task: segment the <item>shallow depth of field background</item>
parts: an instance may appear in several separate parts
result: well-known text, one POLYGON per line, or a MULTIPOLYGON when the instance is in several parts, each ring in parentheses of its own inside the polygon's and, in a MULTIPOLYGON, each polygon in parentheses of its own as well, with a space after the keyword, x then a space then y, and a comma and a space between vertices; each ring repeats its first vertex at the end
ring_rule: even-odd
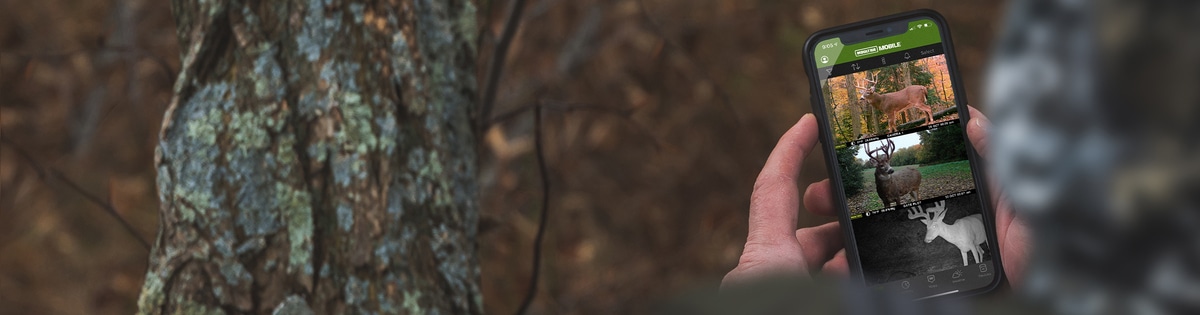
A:
MULTIPOLYGON (((522 27, 511 48, 495 111, 501 114, 539 99, 552 105, 547 111, 547 158, 551 172, 552 200, 540 290, 532 314, 600 314, 644 312, 656 301, 690 288, 714 285, 736 262, 746 235, 746 209, 755 176, 779 136, 811 107, 801 57, 805 37, 821 28, 922 7, 936 8, 948 17, 970 98, 978 100, 979 75, 1003 7, 1002 3, 943 1, 812 1, 644 0, 650 22, 637 1, 529 0, 522 27)), ((0 135, 26 151, 44 167, 56 169, 91 192, 109 200, 145 238, 153 239, 158 229, 153 150, 180 60, 168 1, 128 0, 74 1, 0 1, 0 135)), ((42 180, 11 145, 0 146, 0 314, 126 314, 134 312, 148 254, 112 218, 52 177, 42 180)), ((489 131, 482 140, 480 253, 487 313, 513 312, 526 288, 540 199, 529 115, 524 113, 489 131)), ((478 3, 484 31, 498 34, 509 2, 478 3)), ((822 156, 807 158, 801 186, 826 177, 822 156)), ((489 61, 493 36, 483 36, 479 70, 489 61)), ((800 225, 811 225, 830 220, 802 214, 800 225)))

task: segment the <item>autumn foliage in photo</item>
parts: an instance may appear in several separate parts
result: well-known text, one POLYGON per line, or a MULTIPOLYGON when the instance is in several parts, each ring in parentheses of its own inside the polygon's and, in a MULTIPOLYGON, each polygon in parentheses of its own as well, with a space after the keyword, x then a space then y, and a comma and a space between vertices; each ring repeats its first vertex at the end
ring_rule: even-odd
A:
POLYGON ((885 134, 897 127, 905 127, 910 128, 959 118, 954 110, 955 98, 946 58, 942 55, 912 61, 827 79, 821 83, 828 114, 834 130, 835 142, 840 144, 865 137, 885 134), (887 113, 869 103, 863 96, 873 87, 876 93, 883 94, 898 92, 910 86, 922 86, 926 88, 925 103, 932 109, 934 121, 923 121, 919 124, 909 124, 908 122, 923 118, 924 114, 912 107, 899 112, 897 126, 891 126, 885 117, 887 113))

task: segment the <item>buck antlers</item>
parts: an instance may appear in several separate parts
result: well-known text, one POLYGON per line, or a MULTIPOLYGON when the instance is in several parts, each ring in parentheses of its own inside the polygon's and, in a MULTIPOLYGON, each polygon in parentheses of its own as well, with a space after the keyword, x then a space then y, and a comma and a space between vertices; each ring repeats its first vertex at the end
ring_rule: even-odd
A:
POLYGON ((981 214, 970 215, 959 219, 950 225, 943 222, 947 211, 946 201, 942 200, 927 208, 915 207, 906 209, 908 219, 919 219, 926 227, 924 242, 929 243, 939 237, 956 246, 960 251, 964 266, 967 266, 969 262, 967 253, 970 252, 976 263, 981 263, 983 258, 982 244, 987 244, 987 240, 981 214))
POLYGON ((866 101, 874 108, 884 113, 888 122, 888 132, 896 132, 896 121, 899 117, 900 112, 909 108, 916 108, 925 113, 926 119, 926 123, 933 122, 932 110, 927 104, 926 94, 928 88, 918 85, 914 85, 908 86, 895 92, 880 94, 876 93, 875 88, 877 84, 876 78, 878 74, 877 72, 871 79, 864 79, 870 83, 869 87, 864 87, 856 85, 861 91, 860 101, 866 101))
POLYGON ((867 154, 871 159, 871 160, 876 162, 876 165, 882 164, 886 164, 890 162, 891 155, 895 150, 893 140, 887 139, 885 144, 879 148, 872 150, 870 148, 870 143, 866 143, 865 146, 867 150, 867 154), (882 152, 882 154, 878 156, 875 153, 878 152, 882 152))
POLYGON ((937 202, 933 206, 928 208, 922 209, 919 206, 906 209, 909 219, 919 219, 924 223, 929 224, 929 221, 935 218, 944 217, 946 211, 945 204, 945 200, 937 202))
POLYGON ((858 89, 860 93, 860 100, 862 100, 862 96, 874 91, 876 84, 877 86, 877 80, 872 80, 877 78, 878 73, 872 76, 872 79, 864 78, 870 85, 866 87, 856 84, 855 85, 858 89))
POLYGON ((908 219, 919 219, 922 223, 927 224, 932 217, 929 211, 923 209, 918 206, 918 207, 907 208, 906 211, 908 219))

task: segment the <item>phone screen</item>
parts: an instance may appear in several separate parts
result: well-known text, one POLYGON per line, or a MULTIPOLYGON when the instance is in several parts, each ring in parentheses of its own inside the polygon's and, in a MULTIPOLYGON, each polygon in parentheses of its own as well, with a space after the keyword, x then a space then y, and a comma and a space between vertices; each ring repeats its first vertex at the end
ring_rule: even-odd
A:
POLYGON ((928 18, 914 18, 907 24, 908 30, 892 36, 844 45, 840 37, 821 40, 813 51, 823 103, 828 132, 833 136, 836 162, 863 277, 869 285, 890 287, 918 298, 939 296, 981 289, 992 284, 996 274, 992 261, 996 246, 989 239, 989 219, 984 219, 983 202, 968 154, 968 143, 957 105, 952 71, 938 24, 928 18))

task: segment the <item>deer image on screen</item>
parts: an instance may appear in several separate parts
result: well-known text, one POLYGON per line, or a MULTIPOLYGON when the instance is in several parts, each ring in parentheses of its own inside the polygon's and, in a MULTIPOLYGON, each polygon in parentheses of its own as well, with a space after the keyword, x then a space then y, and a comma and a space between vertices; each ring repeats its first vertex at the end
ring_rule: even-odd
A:
POLYGON ((888 128, 889 132, 895 132, 898 125, 895 120, 899 118, 899 113, 909 108, 916 108, 926 114, 926 123, 934 121, 933 120, 931 107, 927 105, 927 88, 919 85, 912 85, 895 92, 880 94, 876 91, 877 79, 874 75, 871 79, 867 79, 869 85, 865 87, 859 86, 860 92, 860 101, 866 101, 874 108, 884 113, 888 123, 888 128))
POLYGON ((882 202, 884 207, 889 207, 894 203, 899 206, 902 197, 910 195, 912 202, 920 199, 921 174, 916 168, 908 168, 897 171, 890 164, 891 156, 896 150, 894 142, 889 139, 882 147, 872 150, 869 143, 866 144, 867 154, 874 163, 875 167, 874 177, 875 177, 876 190, 882 202))
POLYGON ((914 207, 906 210, 909 219, 918 219, 926 225, 925 243, 930 243, 940 237, 959 248, 963 261, 963 266, 968 266, 968 258, 967 253, 971 252, 976 263, 982 262, 983 254, 981 244, 987 244, 987 240, 981 214, 970 215, 959 219, 953 223, 947 224, 943 222, 947 210, 944 199, 928 208, 914 207))

